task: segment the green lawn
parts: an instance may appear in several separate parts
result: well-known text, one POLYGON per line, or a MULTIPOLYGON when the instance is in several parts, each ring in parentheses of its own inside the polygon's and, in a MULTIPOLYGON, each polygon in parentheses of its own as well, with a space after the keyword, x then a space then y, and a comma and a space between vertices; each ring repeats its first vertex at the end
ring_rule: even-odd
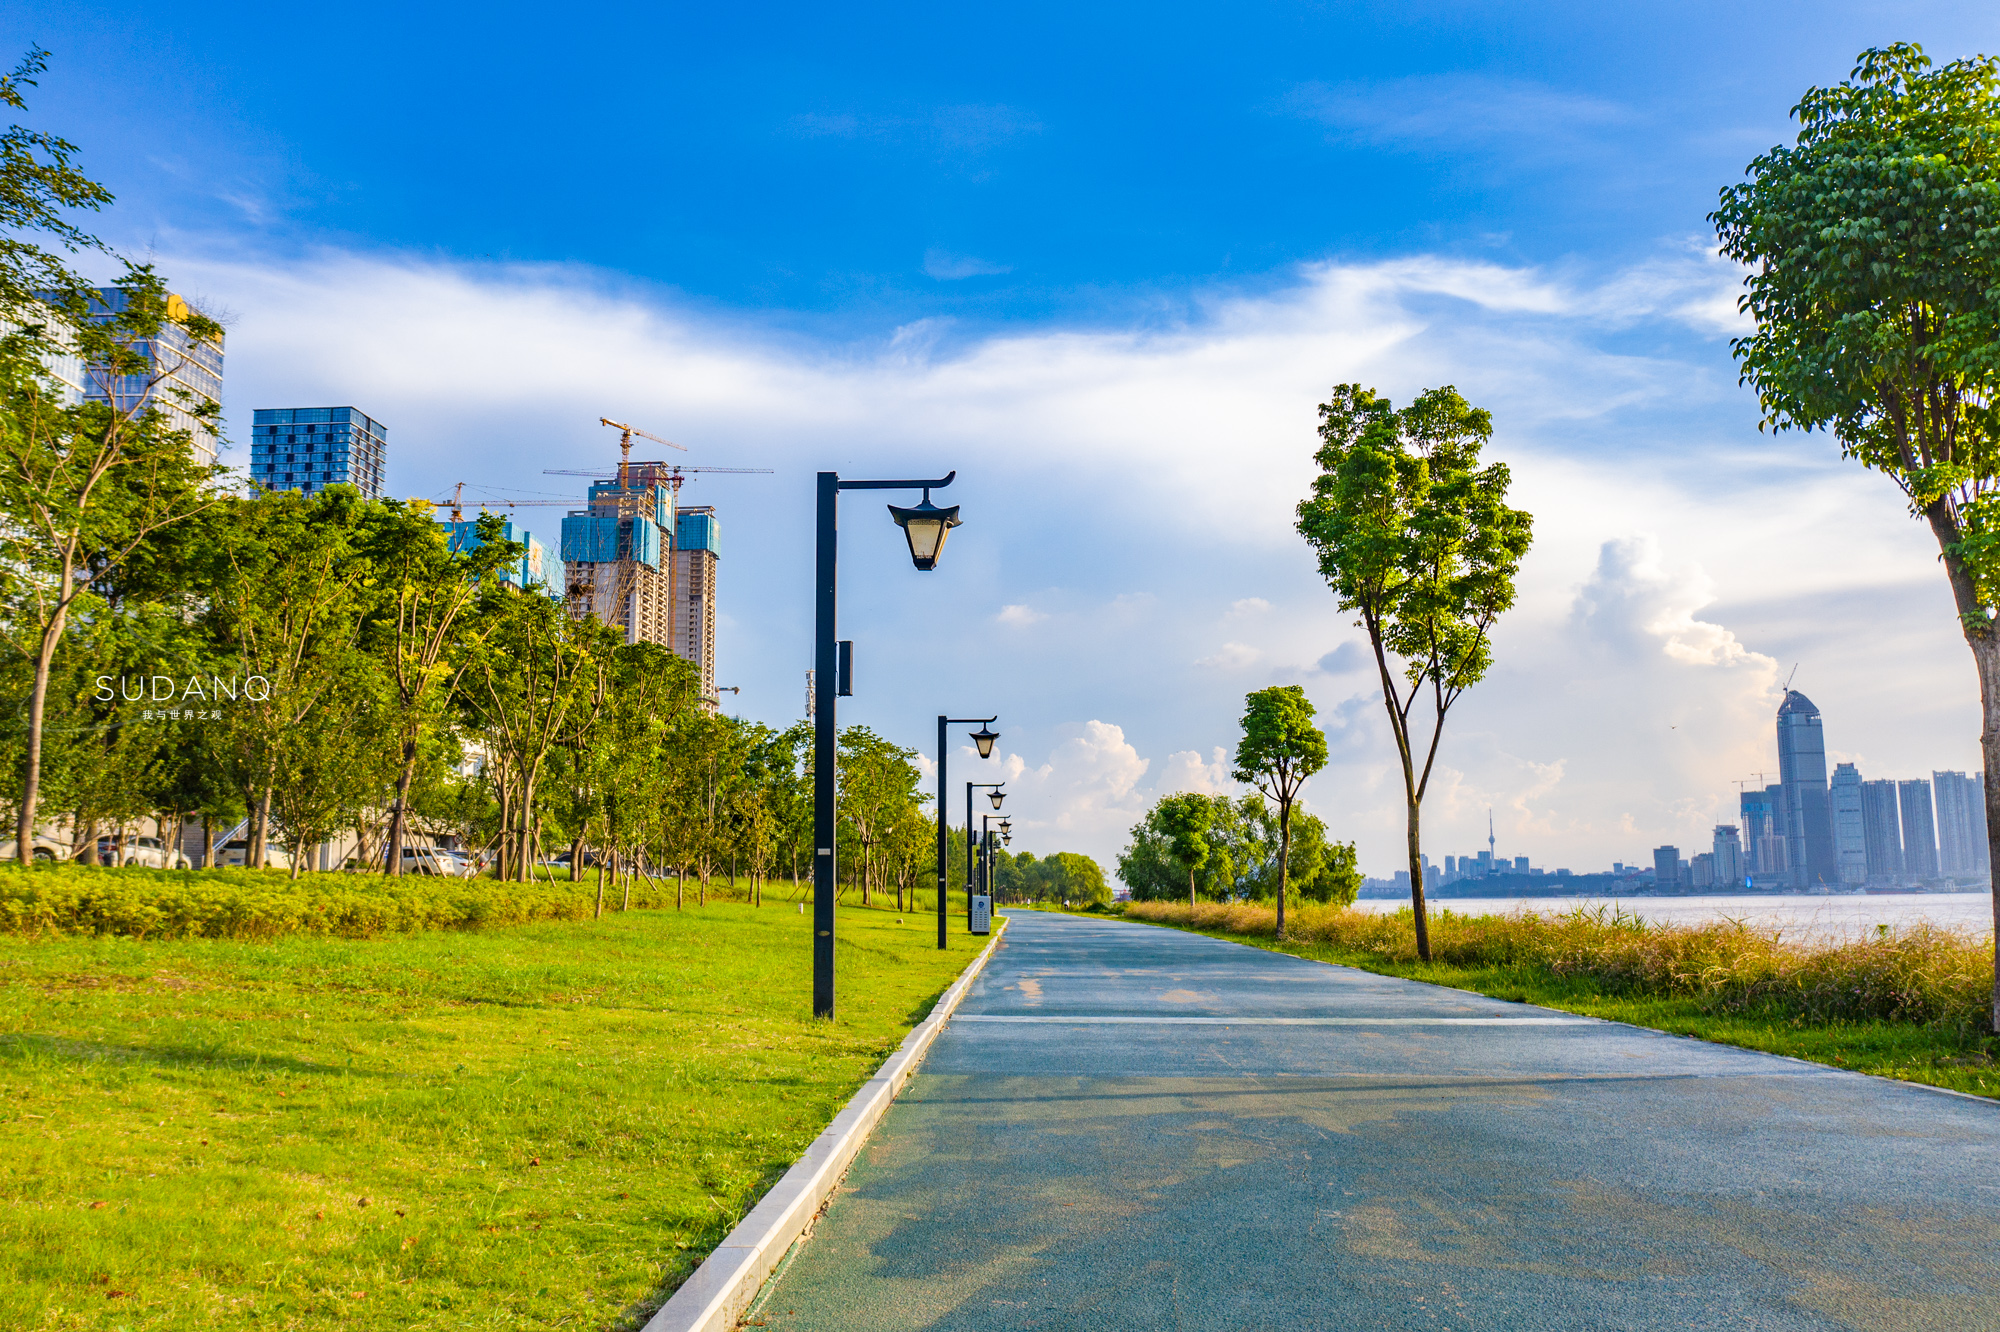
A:
POLYGON ((1809 1023, 1786 1017, 1711 1013, 1697 996, 1606 995, 1592 981, 1565 979, 1525 965, 1472 967, 1388 960, 1374 953, 1317 942, 1277 942, 1270 937, 1211 930, 1191 930, 1212 937, 1387 975, 1407 978, 1825 1064, 1860 1072, 2000 1099, 2000 1066, 1993 1061, 2000 1044, 1988 1034, 1885 1021, 1809 1023))
POLYGON ((933 918, 842 908, 838 1022, 810 1020, 810 919, 774 893, 761 910, 737 903, 606 915, 605 919, 357 940, 297 935, 272 941, 0 938, 0 1326, 8 1329, 379 1328, 612 1328, 637 1326, 791 1163, 983 945, 955 926, 949 951, 936 951, 933 918))

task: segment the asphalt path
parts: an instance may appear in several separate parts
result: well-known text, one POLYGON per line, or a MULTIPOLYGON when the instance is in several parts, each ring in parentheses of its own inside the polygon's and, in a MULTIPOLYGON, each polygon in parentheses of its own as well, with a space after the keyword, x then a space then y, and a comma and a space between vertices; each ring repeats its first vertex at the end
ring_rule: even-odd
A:
POLYGON ((1132 923, 1016 912, 998 952, 874 1136, 811 1237, 798 1246, 753 1308, 751 1323, 812 1330, 993 1329, 2000 1329, 2000 1105, 1132 923))

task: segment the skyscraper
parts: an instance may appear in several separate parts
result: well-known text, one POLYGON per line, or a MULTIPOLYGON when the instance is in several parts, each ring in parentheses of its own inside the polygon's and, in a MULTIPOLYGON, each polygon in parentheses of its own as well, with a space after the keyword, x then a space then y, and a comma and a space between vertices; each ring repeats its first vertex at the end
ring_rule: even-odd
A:
POLYGON ((1716 886, 1733 890, 1744 886, 1746 874, 1744 849, 1740 840, 1739 831, 1736 825, 1717 825, 1714 830, 1711 855, 1716 886))
POLYGON ((1854 763, 1841 763, 1836 766, 1830 782, 1829 798, 1839 879, 1844 884, 1853 885, 1865 882, 1868 876, 1860 775, 1854 763))
POLYGON ((1793 886, 1840 883, 1838 861, 1834 845, 1821 718, 1818 708, 1802 693, 1789 689, 1777 715, 1777 734, 1785 836, 1793 886))
POLYGON ((1933 778, 1939 848, 1939 869, 1943 875, 1973 877, 1987 873, 1989 861, 1982 776, 1953 771, 1933 772, 1933 778))
POLYGON ((1780 803, 1778 786, 1772 786, 1757 790, 1745 790, 1740 793, 1739 804, 1746 874, 1769 874, 1783 871, 1785 864, 1781 851, 1772 853, 1768 839, 1776 838, 1778 846, 1782 848, 1782 833, 1778 813, 1780 803))
POLYGON ((351 484, 370 500, 383 496, 386 464, 386 428, 352 407, 324 407, 320 408, 254 409, 249 477, 266 490, 295 489, 310 495, 334 484, 351 484))
POLYGON ((1676 891, 1682 886, 1681 863, 1677 846, 1667 845, 1654 849, 1655 889, 1662 891, 1676 891))
POLYGON ((1892 779, 1862 782, 1863 824, 1868 875, 1871 880, 1890 881, 1900 876, 1904 870, 1900 821, 1898 815, 1897 784, 1892 779))
MULTIPOLYGON (((563 591, 561 565, 532 534, 509 518, 500 526, 500 539, 521 543, 525 549, 519 562, 500 571, 501 580, 521 588, 537 588, 561 598, 563 591)), ((477 519, 445 521, 440 524, 447 529, 449 548, 455 552, 476 550, 484 543, 479 539, 477 519)))
POLYGON ((1907 874, 1918 879, 1936 878, 1939 872, 1930 783, 1921 778, 1899 782, 1899 799, 1903 839, 1904 870, 1907 874))

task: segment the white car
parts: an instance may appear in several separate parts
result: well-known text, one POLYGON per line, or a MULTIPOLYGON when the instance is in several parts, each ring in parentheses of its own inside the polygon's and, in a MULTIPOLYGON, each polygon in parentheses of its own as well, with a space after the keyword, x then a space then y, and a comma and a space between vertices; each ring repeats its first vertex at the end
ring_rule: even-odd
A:
POLYGON ((168 848, 158 837, 126 837, 121 851, 115 838, 105 837, 98 839, 99 864, 161 868, 187 868, 189 863, 178 850, 168 848))
MULTIPOLYGON (((249 841, 244 838, 236 838, 226 842, 216 850, 215 862, 218 868, 240 868, 247 866, 249 841)), ((267 842, 265 853, 266 868, 290 870, 291 864, 289 856, 278 846, 267 842)))
POLYGON ((441 848, 404 846, 402 850, 402 869, 404 874, 423 874, 453 877, 469 877, 474 871, 470 859, 462 853, 441 848))

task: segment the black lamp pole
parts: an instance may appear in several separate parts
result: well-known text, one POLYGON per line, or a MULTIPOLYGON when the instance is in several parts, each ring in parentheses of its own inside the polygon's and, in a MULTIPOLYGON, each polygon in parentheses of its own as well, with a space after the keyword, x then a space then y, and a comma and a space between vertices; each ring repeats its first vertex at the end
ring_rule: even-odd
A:
POLYGON ((975 783, 968 781, 966 785, 966 818, 967 840, 966 874, 968 905, 968 929, 971 925, 974 874, 975 840, 973 833, 974 823, 972 805, 972 793, 974 789, 997 789, 1005 783, 975 783))
POLYGON ((932 570, 949 528, 958 523, 956 506, 940 510, 929 505, 928 490, 948 486, 955 477, 955 471, 938 480, 842 480, 836 472, 818 472, 815 596, 814 759, 814 1017, 832 1019, 835 1008, 834 894, 836 881, 837 697, 851 694, 851 650, 844 652, 837 638, 837 531, 838 497, 840 490, 924 490, 924 505, 914 509, 889 508, 908 538, 917 569, 932 570))
MULTIPOLYGON (((980 722, 982 731, 973 735, 983 758, 990 758, 993 741, 999 738, 987 729, 997 716, 982 718, 953 718, 940 714, 938 721, 937 881, 937 945, 940 950, 947 949, 948 852, 947 785, 947 725, 980 722)), ((968 845, 971 839, 970 823, 968 818, 968 845)), ((971 893, 971 884, 968 876, 968 898, 971 893)))

